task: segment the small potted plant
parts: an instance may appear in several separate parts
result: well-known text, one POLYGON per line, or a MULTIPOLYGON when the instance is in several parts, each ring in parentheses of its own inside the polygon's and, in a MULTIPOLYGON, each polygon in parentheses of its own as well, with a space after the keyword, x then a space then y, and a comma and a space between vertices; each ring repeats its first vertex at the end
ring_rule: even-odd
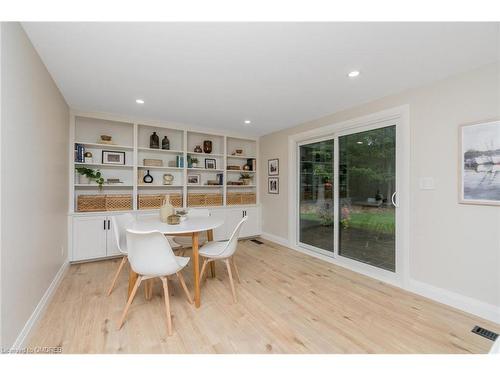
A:
POLYGON ((191 161, 192 168, 197 168, 198 160, 197 158, 193 158, 192 156, 191 161))
POLYGON ((250 174, 248 173, 241 173, 240 176, 239 180, 243 182, 244 185, 250 185, 251 183, 252 178, 250 174))
POLYGON ((100 189, 101 189, 104 182, 104 179, 101 174, 100 170, 95 170, 90 168, 84 167, 77 167, 76 170, 80 175, 80 180, 79 178, 80 183, 89 184, 92 182, 90 181, 95 181, 98 185, 100 189), (81 178, 83 177, 84 179, 81 178))

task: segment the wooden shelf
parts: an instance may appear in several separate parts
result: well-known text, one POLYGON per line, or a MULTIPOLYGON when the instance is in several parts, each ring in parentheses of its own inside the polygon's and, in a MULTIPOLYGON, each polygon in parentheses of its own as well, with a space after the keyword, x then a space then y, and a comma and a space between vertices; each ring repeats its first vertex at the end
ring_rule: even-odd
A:
MULTIPOLYGON (((131 188, 134 186, 130 184, 104 184, 103 183, 102 188, 131 188)), ((100 186, 96 184, 74 184, 75 187, 82 188, 97 188, 100 186)))
POLYGON ((191 152, 187 152, 187 154, 192 155, 199 155, 205 157, 212 156, 217 157, 221 157, 225 156, 223 154, 207 153, 191 152))
POLYGON ((254 156, 235 155, 225 155, 228 157, 226 158, 243 159, 256 159, 256 157, 254 156))
POLYGON ((254 188, 257 186, 255 185, 234 185, 226 184, 227 188, 254 188))
POLYGON ((224 172, 224 170, 222 169, 216 169, 198 168, 187 168, 187 170, 192 171, 209 172, 224 172))

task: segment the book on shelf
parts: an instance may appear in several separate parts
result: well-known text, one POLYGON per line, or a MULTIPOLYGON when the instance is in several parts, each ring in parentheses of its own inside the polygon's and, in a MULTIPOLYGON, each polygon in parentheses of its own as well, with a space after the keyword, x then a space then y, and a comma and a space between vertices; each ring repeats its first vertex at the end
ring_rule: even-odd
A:
POLYGON ((254 158, 250 158, 248 159, 247 160, 247 164, 250 168, 250 171, 255 171, 256 169, 256 159, 254 158))
POLYGON ((184 166, 184 161, 183 156, 181 156, 177 155, 176 158, 176 167, 181 168, 185 167, 184 166))
POLYGON ((73 161, 82 163, 84 162, 85 146, 81 144, 77 143, 75 145, 75 157, 74 155, 75 160, 73 161))

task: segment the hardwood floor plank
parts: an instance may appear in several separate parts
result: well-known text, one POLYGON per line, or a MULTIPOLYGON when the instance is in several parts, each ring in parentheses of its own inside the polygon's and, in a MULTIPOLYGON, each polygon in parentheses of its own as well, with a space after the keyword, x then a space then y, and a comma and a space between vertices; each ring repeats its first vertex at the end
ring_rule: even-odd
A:
MULTIPOLYGON (((233 303, 228 274, 225 267, 219 267, 215 278, 208 278, 202 286, 202 306, 198 309, 188 303, 177 277, 169 279, 170 304, 173 324, 173 335, 168 337, 161 281, 154 280, 152 300, 146 301, 143 293, 137 293, 122 329, 117 331, 116 326, 126 302, 128 269, 121 273, 111 297, 105 294, 120 259, 72 265, 31 337, 30 346, 61 346, 64 353, 305 353, 486 353, 493 343, 470 332, 475 324, 499 332, 500 326, 471 315, 312 257, 296 252, 274 243, 263 240, 263 246, 249 241, 240 241, 236 255, 241 281, 235 284, 238 303, 233 303)), ((193 290, 192 269, 190 265, 183 272, 189 291, 193 290)))

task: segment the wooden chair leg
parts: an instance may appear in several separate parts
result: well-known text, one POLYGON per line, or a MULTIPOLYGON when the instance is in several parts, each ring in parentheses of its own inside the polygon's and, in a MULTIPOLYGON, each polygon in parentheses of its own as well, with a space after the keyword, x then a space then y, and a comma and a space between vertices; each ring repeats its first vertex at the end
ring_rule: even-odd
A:
POLYGON ((167 318, 167 325, 168 335, 171 336, 172 334, 172 325, 170 307, 169 296, 168 285, 168 281, 166 277, 162 277, 161 279, 163 284, 164 293, 165 303, 167 318))
POLYGON ((123 325, 124 321, 130 306, 134 298, 139 286, 140 285, 142 280, 142 276, 139 276, 136 281, 133 288, 122 315, 121 319, 119 323, 118 328, 120 330, 123 325))
POLYGON ((206 259, 205 258, 201 269, 200 276, 200 280, 202 283, 204 279, 203 278, 206 267, 208 263, 208 260, 206 259))
POLYGON ((113 290, 120 273, 123 267, 127 261, 127 256, 124 256, 121 261, 112 281, 112 283, 108 291, 107 295, 109 296, 112 292, 112 290, 113 290))
POLYGON ((231 256, 231 262, 233 266, 235 273, 235 277, 236 275, 237 282, 241 284, 239 272, 234 259, 234 255, 232 258, 231 256))
POLYGON ((193 301, 188 289, 185 283, 183 276, 181 272, 177 272, 177 275, 179 279, 181 285, 185 293, 190 304, 193 304, 193 301))
POLYGON ((145 281, 144 290, 144 295, 146 300, 151 300, 153 293, 153 279, 149 279, 145 281))
POLYGON ((233 299, 234 303, 237 303, 237 301, 234 284, 231 269, 229 259, 226 259, 225 261, 227 268, 228 273, 229 275, 230 283, 232 291, 233 299))
POLYGON ((214 261, 210 263, 211 277, 214 278, 215 278, 216 274, 215 273, 215 261, 214 261))

